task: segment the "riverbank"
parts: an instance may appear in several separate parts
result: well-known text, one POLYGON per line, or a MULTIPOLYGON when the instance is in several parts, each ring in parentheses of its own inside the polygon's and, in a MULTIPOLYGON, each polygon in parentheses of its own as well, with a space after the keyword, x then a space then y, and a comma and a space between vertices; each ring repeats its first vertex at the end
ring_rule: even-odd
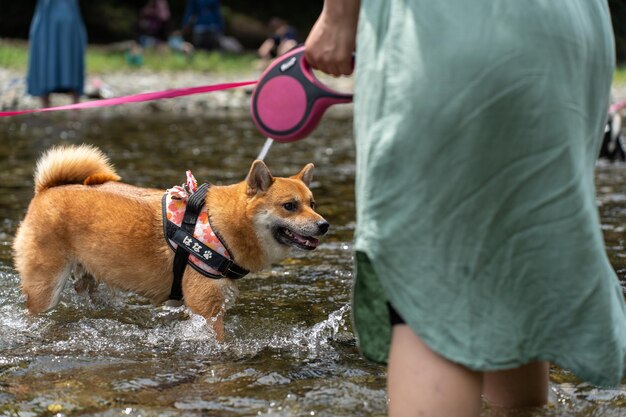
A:
MULTIPOLYGON (((93 99, 88 96, 106 98, 171 89, 192 87, 232 82, 257 80, 262 72, 261 68, 253 68, 245 71, 238 71, 214 73, 193 71, 161 72, 139 69, 122 70, 99 75, 87 75, 83 101, 93 99)), ((250 97, 253 86, 183 97, 174 99, 162 100, 103 108, 83 110, 101 115, 109 116, 113 114, 127 115, 131 114, 169 112, 193 115, 209 112, 235 112, 248 111, 250 97)), ((23 72, 0 67, 0 111, 31 109, 40 107, 39 98, 27 95, 23 72)), ((324 77, 324 83, 342 92, 352 92, 352 77, 339 78, 324 77)), ((61 94, 52 95, 52 106, 70 104, 69 96, 61 94)), ((353 107, 349 106, 334 106, 342 108, 341 114, 353 107)))
MULTIPOLYGON (((141 68, 132 68, 95 75, 87 75, 85 93, 93 98, 83 97, 83 101, 93 99, 97 96, 105 98, 171 89, 208 85, 231 82, 257 80, 263 70, 256 64, 256 68, 249 68, 226 72, 205 72, 184 70, 172 72, 154 71, 141 68)), ((129 104, 104 108, 82 110, 100 116, 146 114, 165 112, 193 115, 200 115, 207 112, 218 113, 239 113, 248 111, 250 96, 253 86, 171 99, 129 104)), ((0 111, 31 109, 40 107, 39 98, 26 95, 25 72, 7 68, 0 68, 0 111)), ((353 77, 336 78, 322 76, 324 83, 339 91, 346 92, 353 91, 353 77)), ((626 100, 626 81, 617 78, 612 89, 612 101, 626 100)), ((51 96, 53 105, 70 104, 70 96, 60 94, 51 96)), ((332 107, 331 113, 344 114, 352 110, 352 105, 332 107)))
MULTIPOLYGON (((166 47, 143 50, 137 62, 130 54, 132 41, 106 45, 89 45, 85 56, 86 66, 85 95, 81 101, 123 96, 171 89, 201 86, 232 82, 257 80, 267 64, 257 59, 254 53, 226 54, 215 52, 195 51, 190 57, 170 50, 166 47)), ((83 110, 98 117, 116 115, 147 114, 165 112, 194 115, 200 115, 207 112, 235 112, 248 111, 249 101, 253 86, 172 99, 130 104, 113 107, 83 110)), ((28 42, 12 39, 0 39, 0 111, 31 109, 41 107, 40 99, 26 94, 25 75, 27 71, 28 53, 28 42)), ((342 92, 352 92, 352 77, 336 79, 320 75, 326 84, 342 92)), ((52 96, 52 106, 70 104, 70 96, 60 94, 52 96)), ((348 111, 352 106, 334 106, 342 109, 332 109, 332 113, 348 111)))

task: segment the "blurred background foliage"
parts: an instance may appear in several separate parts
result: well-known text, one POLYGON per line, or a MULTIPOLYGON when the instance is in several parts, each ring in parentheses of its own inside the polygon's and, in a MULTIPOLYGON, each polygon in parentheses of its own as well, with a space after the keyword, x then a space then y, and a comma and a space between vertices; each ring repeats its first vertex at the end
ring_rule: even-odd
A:
MULTIPOLYGON (((322 8, 323 0, 222 0, 222 7, 227 26, 227 34, 234 36, 248 49, 255 49, 267 34, 267 23, 271 17, 277 16, 287 20, 298 29, 301 40, 304 39, 322 8)), ((80 5, 87 28, 90 43, 103 44, 133 39, 135 35, 135 26, 139 10, 146 4, 147 0, 100 0, 90 1, 82 0, 80 5)), ((36 0, 20 1, 3 0, 0 12, 0 38, 27 38, 30 21, 36 4, 36 0)), ((614 30, 616 37, 616 51, 618 59, 621 63, 626 63, 626 0, 608 0, 611 11, 614 30)), ((172 15, 171 29, 179 29, 181 24, 186 2, 185 0, 169 0, 172 15)))
POLYGON ((622 64, 626 64, 626 0, 609 0, 609 5, 611 12, 613 25, 616 41, 616 50, 618 62, 622 64))
MULTIPOLYGON (((256 49, 267 35, 267 24, 270 18, 276 16, 285 19, 296 27, 302 42, 322 8, 323 0, 292 1, 278 0, 265 1, 259 0, 222 0, 222 8, 226 26, 226 33, 239 39, 246 49, 256 49)), ((89 43, 102 44, 118 42, 135 38, 135 27, 140 9, 146 4, 148 0, 96 0, 94 1, 80 1, 80 6, 88 33, 89 43)), ((3 0, 0 10, 0 38, 27 38, 30 23, 36 4, 35 0, 21 1, 3 0)), ((168 0, 172 15, 171 30, 180 29, 187 0, 168 0)))

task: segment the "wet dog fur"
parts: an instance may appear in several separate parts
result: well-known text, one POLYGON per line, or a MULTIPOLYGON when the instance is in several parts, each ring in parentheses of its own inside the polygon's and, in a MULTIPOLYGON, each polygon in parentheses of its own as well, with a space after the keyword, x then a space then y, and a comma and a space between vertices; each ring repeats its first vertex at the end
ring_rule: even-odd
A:
MULTIPOLYGON (((155 305, 167 300, 171 288, 174 252, 168 246, 163 235, 161 200, 164 190, 142 188, 122 183, 106 156, 97 148, 87 145, 51 148, 38 162, 35 172, 35 194, 13 242, 14 263, 20 277, 29 312, 35 314, 54 308, 69 277, 74 274, 76 291, 94 291, 96 281, 102 281, 112 287, 134 292, 149 298, 155 305)), ((291 247, 310 251, 318 245, 317 236, 324 235, 329 225, 314 209, 313 195, 308 187, 313 175, 313 164, 308 164, 297 174, 289 178, 273 177, 263 161, 254 161, 245 180, 235 184, 210 187, 205 200, 213 228, 222 236, 235 263, 252 272, 259 271, 288 256, 291 247)), ((236 284, 230 279, 208 279, 188 266, 184 274, 182 285, 185 305, 211 323, 218 339, 224 336, 224 313, 227 305, 237 294, 236 284)))

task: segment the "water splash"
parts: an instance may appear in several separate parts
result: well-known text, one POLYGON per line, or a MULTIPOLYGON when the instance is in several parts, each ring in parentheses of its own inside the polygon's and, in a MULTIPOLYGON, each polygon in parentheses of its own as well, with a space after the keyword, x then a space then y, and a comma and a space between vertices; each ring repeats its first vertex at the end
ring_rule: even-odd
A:
MULTIPOLYGON (((329 348, 329 344, 341 331, 346 331, 346 315, 350 307, 346 304, 329 314, 327 318, 309 327, 295 326, 278 323, 275 329, 257 334, 237 325, 238 316, 227 316, 226 322, 228 335, 225 343, 218 343, 211 325, 204 317, 193 313, 185 307, 155 307, 131 294, 112 290, 101 284, 96 294, 91 297, 66 289, 60 304, 50 312, 32 317, 26 313, 20 292, 11 290, 6 304, 0 306, 0 324, 9 337, 3 338, 0 347, 4 350, 25 346, 31 355, 43 354, 120 357, 132 351, 136 356, 177 353, 216 356, 225 354, 241 358, 255 355, 264 349, 287 350, 296 354, 316 355, 320 350, 329 348)), ((12 276, 9 281, 17 282, 16 277, 12 276)))
POLYGON ((326 346, 329 340, 334 339, 341 330, 346 330, 344 326, 345 322, 344 314, 349 311, 350 307, 347 303, 339 309, 329 314, 328 319, 317 324, 298 335, 295 339, 306 343, 307 350, 312 353, 316 352, 321 346, 326 346))
POLYGON ((267 346, 276 349, 286 349, 290 348, 295 349, 301 353, 305 353, 311 356, 317 355, 321 349, 329 347, 329 341, 333 340, 342 330, 347 330, 345 327, 346 319, 344 316, 351 307, 347 304, 329 314, 327 319, 315 324, 309 328, 304 328, 296 327, 286 334, 282 335, 274 335, 269 341, 267 346))

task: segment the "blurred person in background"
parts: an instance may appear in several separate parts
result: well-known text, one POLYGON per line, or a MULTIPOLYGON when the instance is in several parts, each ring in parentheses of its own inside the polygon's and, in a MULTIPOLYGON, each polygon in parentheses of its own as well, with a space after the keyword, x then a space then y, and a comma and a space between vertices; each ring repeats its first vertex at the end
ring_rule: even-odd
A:
POLYGON ((169 6, 167 0, 149 0, 147 4, 140 11, 137 25, 138 39, 139 44, 144 48, 161 44, 167 42, 169 31, 169 24, 171 15, 169 6))
POLYGON ((298 45, 298 37, 295 28, 289 25, 287 21, 277 17, 273 17, 268 24, 269 32, 269 37, 262 43, 257 52, 260 57, 265 60, 269 60, 282 55, 298 45))
POLYGON ((74 103, 79 102, 79 98, 83 93, 85 73, 85 53, 87 42, 87 35, 77 0, 38 0, 30 28, 29 37, 29 56, 27 80, 27 93, 41 98, 43 107, 50 107, 50 93, 61 93, 70 94, 74 103))
POLYGON ((221 8, 221 4, 219 0, 188 0, 183 20, 182 31, 185 36, 189 36, 194 47, 198 49, 211 50, 220 50, 228 52, 238 53, 244 50, 239 41, 234 38, 224 35, 225 26, 221 8))

